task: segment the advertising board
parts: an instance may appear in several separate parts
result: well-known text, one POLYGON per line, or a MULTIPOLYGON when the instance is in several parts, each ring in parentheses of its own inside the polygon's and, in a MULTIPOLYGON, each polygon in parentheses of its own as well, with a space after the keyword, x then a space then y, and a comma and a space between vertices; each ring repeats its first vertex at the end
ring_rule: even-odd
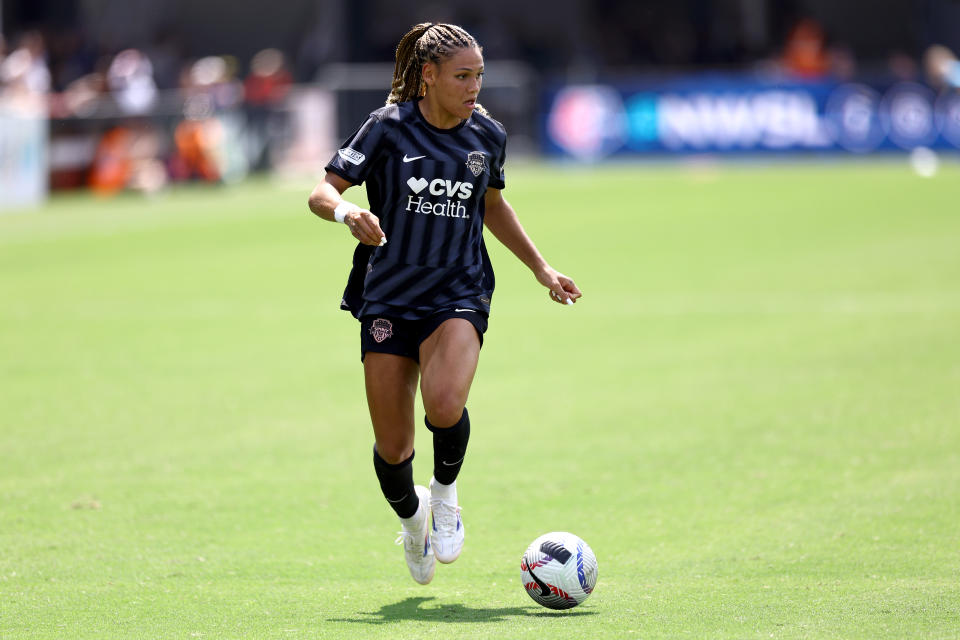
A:
POLYGON ((900 82, 885 86, 871 83, 791 82, 761 81, 746 75, 713 75, 641 80, 629 84, 568 85, 548 92, 542 133, 543 151, 589 161, 616 155, 678 153, 747 153, 826 152, 862 154, 880 151, 908 151, 919 147, 960 150, 960 92, 936 94, 931 88, 916 82, 900 82))

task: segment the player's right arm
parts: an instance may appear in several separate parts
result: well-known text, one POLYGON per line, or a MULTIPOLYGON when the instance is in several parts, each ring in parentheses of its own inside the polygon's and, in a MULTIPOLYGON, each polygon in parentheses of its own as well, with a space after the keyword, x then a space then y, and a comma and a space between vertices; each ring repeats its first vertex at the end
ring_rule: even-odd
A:
POLYGON ((380 246, 385 236, 380 227, 378 217, 369 211, 346 201, 342 197, 342 193, 353 185, 349 181, 329 171, 312 192, 308 200, 308 205, 311 211, 319 217, 330 222, 335 221, 335 209, 342 203, 347 204, 347 211, 344 216, 343 221, 350 229, 353 236, 361 243, 374 246, 380 246))
POLYGON ((384 151, 385 129, 378 115, 374 111, 359 127, 333 156, 325 168, 327 173, 309 197, 308 206, 317 216, 330 221, 344 222, 350 229, 355 238, 363 244, 377 246, 383 244, 386 240, 378 219, 373 213, 343 200, 341 194, 350 187, 364 182, 384 151))

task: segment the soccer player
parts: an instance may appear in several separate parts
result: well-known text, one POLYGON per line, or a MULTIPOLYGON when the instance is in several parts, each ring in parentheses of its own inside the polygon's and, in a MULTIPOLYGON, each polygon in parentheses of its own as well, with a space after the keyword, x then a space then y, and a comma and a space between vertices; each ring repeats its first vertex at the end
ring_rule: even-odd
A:
POLYGON ((400 538, 412 578, 423 585, 433 578, 436 560, 449 564, 459 556, 465 537, 455 485, 467 448, 471 427, 466 405, 488 319, 495 280, 482 235, 484 225, 528 267, 556 303, 571 304, 582 296, 574 281, 555 270, 544 260, 503 195, 506 132, 477 102, 484 70, 482 49, 471 35, 457 25, 424 23, 414 26, 398 43, 392 87, 386 106, 371 113, 326 166, 326 175, 309 196, 309 208, 321 218, 345 224, 358 243, 341 307, 359 318, 367 400, 375 437, 373 463, 384 496, 401 521, 400 538), (414 407, 418 378, 427 427, 433 436, 433 475, 428 488, 414 485, 412 468, 415 430, 414 407), (366 181, 369 211, 342 198, 344 190, 366 181))

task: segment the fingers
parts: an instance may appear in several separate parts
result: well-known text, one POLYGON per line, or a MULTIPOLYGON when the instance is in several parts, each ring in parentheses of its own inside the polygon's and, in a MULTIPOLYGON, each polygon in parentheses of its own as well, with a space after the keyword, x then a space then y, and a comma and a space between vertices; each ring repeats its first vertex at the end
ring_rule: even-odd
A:
POLYGON ((387 241, 385 235, 380 227, 378 217, 366 210, 358 210, 348 214, 344 219, 352 234, 357 240, 363 244, 374 246, 383 246, 387 241))
POLYGON ((560 304, 574 304, 582 294, 574 281, 561 273, 557 273, 556 285, 550 287, 550 297, 560 304))
POLYGON ((571 298, 575 300, 583 295, 572 279, 562 275, 559 276, 560 283, 563 289, 568 295, 571 298))
POLYGON ((573 280, 558 273, 556 283, 550 286, 550 297, 558 303, 568 305, 574 304, 576 300, 582 296, 582 294, 575 284, 573 280))
POLYGON ((549 290, 548 294, 551 299, 560 304, 571 305, 583 295, 572 279, 562 274, 551 268, 548 267, 543 270, 537 272, 537 279, 549 290))

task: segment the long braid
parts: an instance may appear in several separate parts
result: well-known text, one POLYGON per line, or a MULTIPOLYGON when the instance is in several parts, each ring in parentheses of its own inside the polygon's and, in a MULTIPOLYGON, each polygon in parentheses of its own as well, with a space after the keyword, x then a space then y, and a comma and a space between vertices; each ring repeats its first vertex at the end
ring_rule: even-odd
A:
MULTIPOLYGON (((416 25, 401 38, 396 50, 396 59, 390 94, 386 101, 386 105, 413 100, 423 95, 425 91, 422 75, 423 64, 427 62, 439 64, 461 49, 474 47, 483 51, 474 37, 457 25, 425 22, 416 25)), ((487 116, 487 112, 478 102, 474 109, 487 116)))
POLYGON ((391 89, 386 104, 409 101, 419 96, 421 92, 422 78, 421 72, 422 64, 417 53, 418 41, 434 23, 422 23, 416 25, 401 38, 396 50, 396 60, 391 89))

